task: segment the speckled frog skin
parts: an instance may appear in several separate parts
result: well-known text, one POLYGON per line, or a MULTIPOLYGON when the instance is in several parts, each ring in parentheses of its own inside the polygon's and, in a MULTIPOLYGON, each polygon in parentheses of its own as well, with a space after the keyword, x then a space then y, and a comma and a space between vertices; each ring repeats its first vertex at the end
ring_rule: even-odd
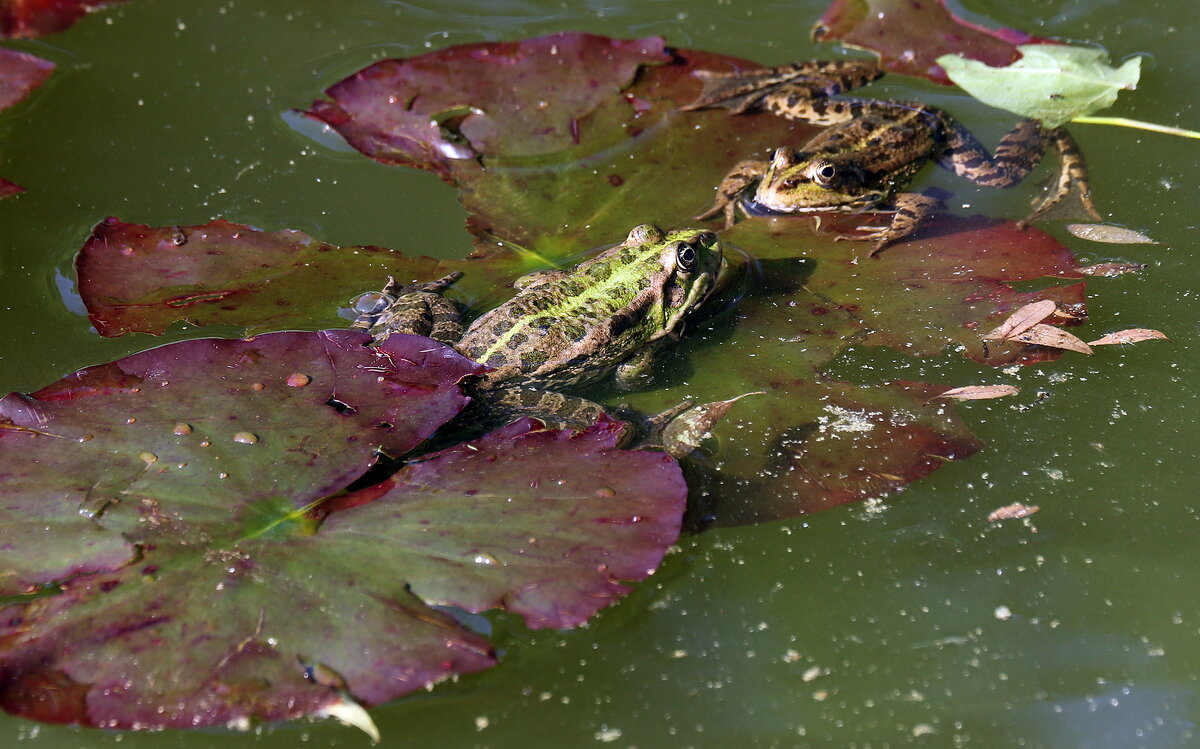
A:
POLYGON ((683 110, 725 107, 737 113, 760 109, 790 119, 831 126, 798 148, 778 148, 769 161, 747 160, 736 164, 718 187, 716 203, 697 219, 723 214, 727 228, 735 223, 737 211, 750 215, 742 198, 753 187, 754 208, 782 214, 867 211, 892 213, 889 225, 858 227, 862 234, 847 238, 875 241, 874 253, 916 231, 920 223, 938 208, 937 199, 901 190, 931 157, 944 167, 978 184, 1004 188, 1019 183, 1039 162, 1048 143, 1059 152, 1059 175, 1055 186, 1039 199, 1023 224, 1035 220, 1077 188, 1086 211, 1100 220, 1091 199, 1084 160, 1071 136, 1062 128, 1045 128, 1033 120, 1023 120, 1001 139, 993 156, 971 133, 945 112, 922 103, 830 97, 883 75, 872 61, 807 62, 807 63, 733 73, 703 73, 705 84, 701 96, 683 110))
POLYGON ((669 232, 648 224, 634 228, 625 241, 569 269, 543 271, 518 280, 516 296, 473 321, 464 333, 457 308, 440 293, 458 278, 456 273, 434 282, 399 288, 391 280, 383 291, 363 295, 354 305, 360 315, 352 327, 367 331, 378 341, 396 332, 425 335, 453 346, 458 352, 493 369, 475 382, 472 393, 488 407, 512 415, 534 415, 553 427, 585 428, 605 409, 590 401, 558 392, 612 376, 627 384, 648 373, 656 349, 681 335, 686 320, 709 296, 724 265, 722 246, 713 231, 685 229, 669 232))

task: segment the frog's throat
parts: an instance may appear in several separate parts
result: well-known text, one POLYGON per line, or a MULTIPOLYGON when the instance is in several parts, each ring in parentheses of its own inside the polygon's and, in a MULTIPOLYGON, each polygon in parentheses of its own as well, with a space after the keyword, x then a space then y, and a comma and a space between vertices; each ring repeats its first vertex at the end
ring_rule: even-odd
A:
MULTIPOLYGON (((651 342, 675 333, 683 318, 702 303, 715 287, 713 274, 707 272, 698 275, 690 288, 686 299, 664 323, 662 327, 646 340, 651 342)), ((722 257, 722 263, 726 262, 722 257)))

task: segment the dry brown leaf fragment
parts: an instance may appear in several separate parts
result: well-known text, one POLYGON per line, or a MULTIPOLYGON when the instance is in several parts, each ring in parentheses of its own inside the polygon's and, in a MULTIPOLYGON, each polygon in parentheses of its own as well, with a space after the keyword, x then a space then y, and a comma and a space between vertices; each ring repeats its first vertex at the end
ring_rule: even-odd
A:
POLYGON ((1098 339, 1088 342, 1089 346, 1105 345, 1129 344, 1149 340, 1170 340, 1166 335, 1159 331, 1151 329, 1133 328, 1109 333, 1098 339))
POLYGON ((1019 388, 1011 385, 978 385, 952 388, 934 397, 961 400, 990 399, 1014 395, 1019 392, 1019 388))
POLYGON ((1122 275, 1141 271, 1145 268, 1145 264, 1120 262, 1104 262, 1081 267, 1077 269, 1079 273, 1086 276, 1103 277, 1116 277, 1122 275))
POLYGON ((1086 354, 1093 354, 1089 345, 1078 337, 1060 328, 1050 325, 1039 323, 1019 335, 1013 336, 1010 339, 1026 343, 1074 351, 1086 354))
POLYGON ((1159 244, 1155 240, 1140 232, 1113 224, 1069 224, 1064 228, 1073 236, 1089 241, 1118 244, 1159 244))
POLYGON ((996 522, 1000 520, 1008 519, 1023 518, 1039 511, 1041 507, 1034 505, 1025 505, 1019 502, 998 508, 987 515, 987 522, 996 522))
POLYGON ((1058 305, 1052 300, 1041 300, 1024 305, 1015 311, 995 329, 981 336, 985 340, 1010 340, 1033 327, 1048 317, 1056 311, 1058 305))

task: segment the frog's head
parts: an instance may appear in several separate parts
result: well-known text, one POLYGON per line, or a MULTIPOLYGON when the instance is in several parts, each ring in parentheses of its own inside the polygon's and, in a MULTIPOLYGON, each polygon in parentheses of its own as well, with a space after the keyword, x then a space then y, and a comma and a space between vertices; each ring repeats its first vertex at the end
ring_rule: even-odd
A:
POLYGON ((706 229, 691 228, 665 232, 652 225, 643 225, 633 229, 623 246, 638 247, 652 260, 651 283, 641 294, 656 297, 661 314, 652 315, 658 327, 649 340, 678 333, 683 319, 702 305, 716 287, 726 263, 721 242, 715 233, 706 229))
POLYGON ((838 159, 836 155, 796 152, 789 148, 781 148, 776 150, 754 196, 756 202, 769 210, 784 213, 802 213, 826 211, 848 211, 869 208, 884 198, 884 193, 866 187, 866 176, 857 165, 838 159))

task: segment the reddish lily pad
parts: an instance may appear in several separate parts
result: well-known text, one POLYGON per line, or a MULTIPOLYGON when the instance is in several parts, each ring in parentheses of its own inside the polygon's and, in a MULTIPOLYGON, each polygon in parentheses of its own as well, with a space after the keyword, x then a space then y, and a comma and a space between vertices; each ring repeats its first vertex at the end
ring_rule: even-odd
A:
POLYGON ((131 556, 130 538, 103 530, 133 533, 139 528, 187 526, 229 517, 228 501, 282 501, 292 510, 345 487, 375 462, 377 449, 403 455, 462 409, 467 400, 454 383, 483 368, 446 348, 416 337, 377 349, 363 347, 369 336, 347 330, 320 333, 279 333, 241 341, 206 339, 180 342, 79 371, 31 395, 13 393, 0 400, 0 492, 5 498, 0 533, 6 575, 0 579, 0 595, 23 594, 80 572, 110 569, 131 556), (81 553, 74 539, 87 539, 92 548, 81 553))
POLYGON ((0 0, 0 38, 34 38, 63 31, 75 24, 80 17, 122 0, 0 0))
POLYGON ((639 580, 652 572, 677 536, 686 489, 675 461, 661 454, 615 450, 620 424, 606 420, 579 435, 543 430, 526 421, 406 467, 384 485, 328 500, 372 464, 376 449, 406 452, 466 402, 455 382, 481 368, 426 338, 396 335, 374 350, 361 333, 274 333, 245 341, 196 340, 173 344, 82 371, 34 394, 0 399, 6 420, 0 433, 0 491, 6 498, 0 536, 6 594, 51 593, 8 602, 0 619, 0 707, 42 720, 122 728, 192 727, 330 714, 349 701, 375 705, 455 674, 475 672, 496 662, 489 644, 428 602, 476 611, 501 605, 523 615, 531 626, 573 627, 625 592, 621 580, 639 580))
POLYGON ((878 53, 886 70, 921 77, 946 85, 952 83, 935 60, 943 54, 956 54, 997 67, 1005 66, 1022 57, 1016 45, 1035 43, 1053 43, 1018 30, 1006 28, 988 29, 955 16, 945 5, 945 0, 833 0, 813 30, 815 41, 842 40, 846 45, 878 53))
POLYGON ((570 31, 525 41, 460 45, 405 60, 383 60, 327 89, 332 101, 316 101, 308 114, 334 127, 357 149, 379 161, 444 172, 453 162, 502 154, 508 157, 535 157, 560 151, 592 136, 591 130, 598 121, 605 125, 621 117, 610 110, 629 107, 620 96, 642 65, 669 62, 660 37, 626 41, 570 31))
POLYGON ((23 100, 30 92, 38 87, 46 80, 56 67, 54 63, 24 52, 0 48, 0 110, 8 108, 23 100))
POLYGON ((0 198, 6 197, 24 192, 24 188, 7 180, 0 178, 0 198))
POLYGON ((430 279, 440 275, 438 261, 425 257, 407 258, 394 251, 378 247, 335 247, 297 231, 266 232, 221 220, 201 226, 153 228, 109 218, 97 225, 75 259, 78 285, 94 326, 102 336, 117 336, 133 332, 160 334, 171 324, 180 320, 196 324, 234 324, 252 333, 287 327, 323 313, 325 323, 335 323, 334 310, 356 294, 382 284, 389 274, 405 280, 430 279))

